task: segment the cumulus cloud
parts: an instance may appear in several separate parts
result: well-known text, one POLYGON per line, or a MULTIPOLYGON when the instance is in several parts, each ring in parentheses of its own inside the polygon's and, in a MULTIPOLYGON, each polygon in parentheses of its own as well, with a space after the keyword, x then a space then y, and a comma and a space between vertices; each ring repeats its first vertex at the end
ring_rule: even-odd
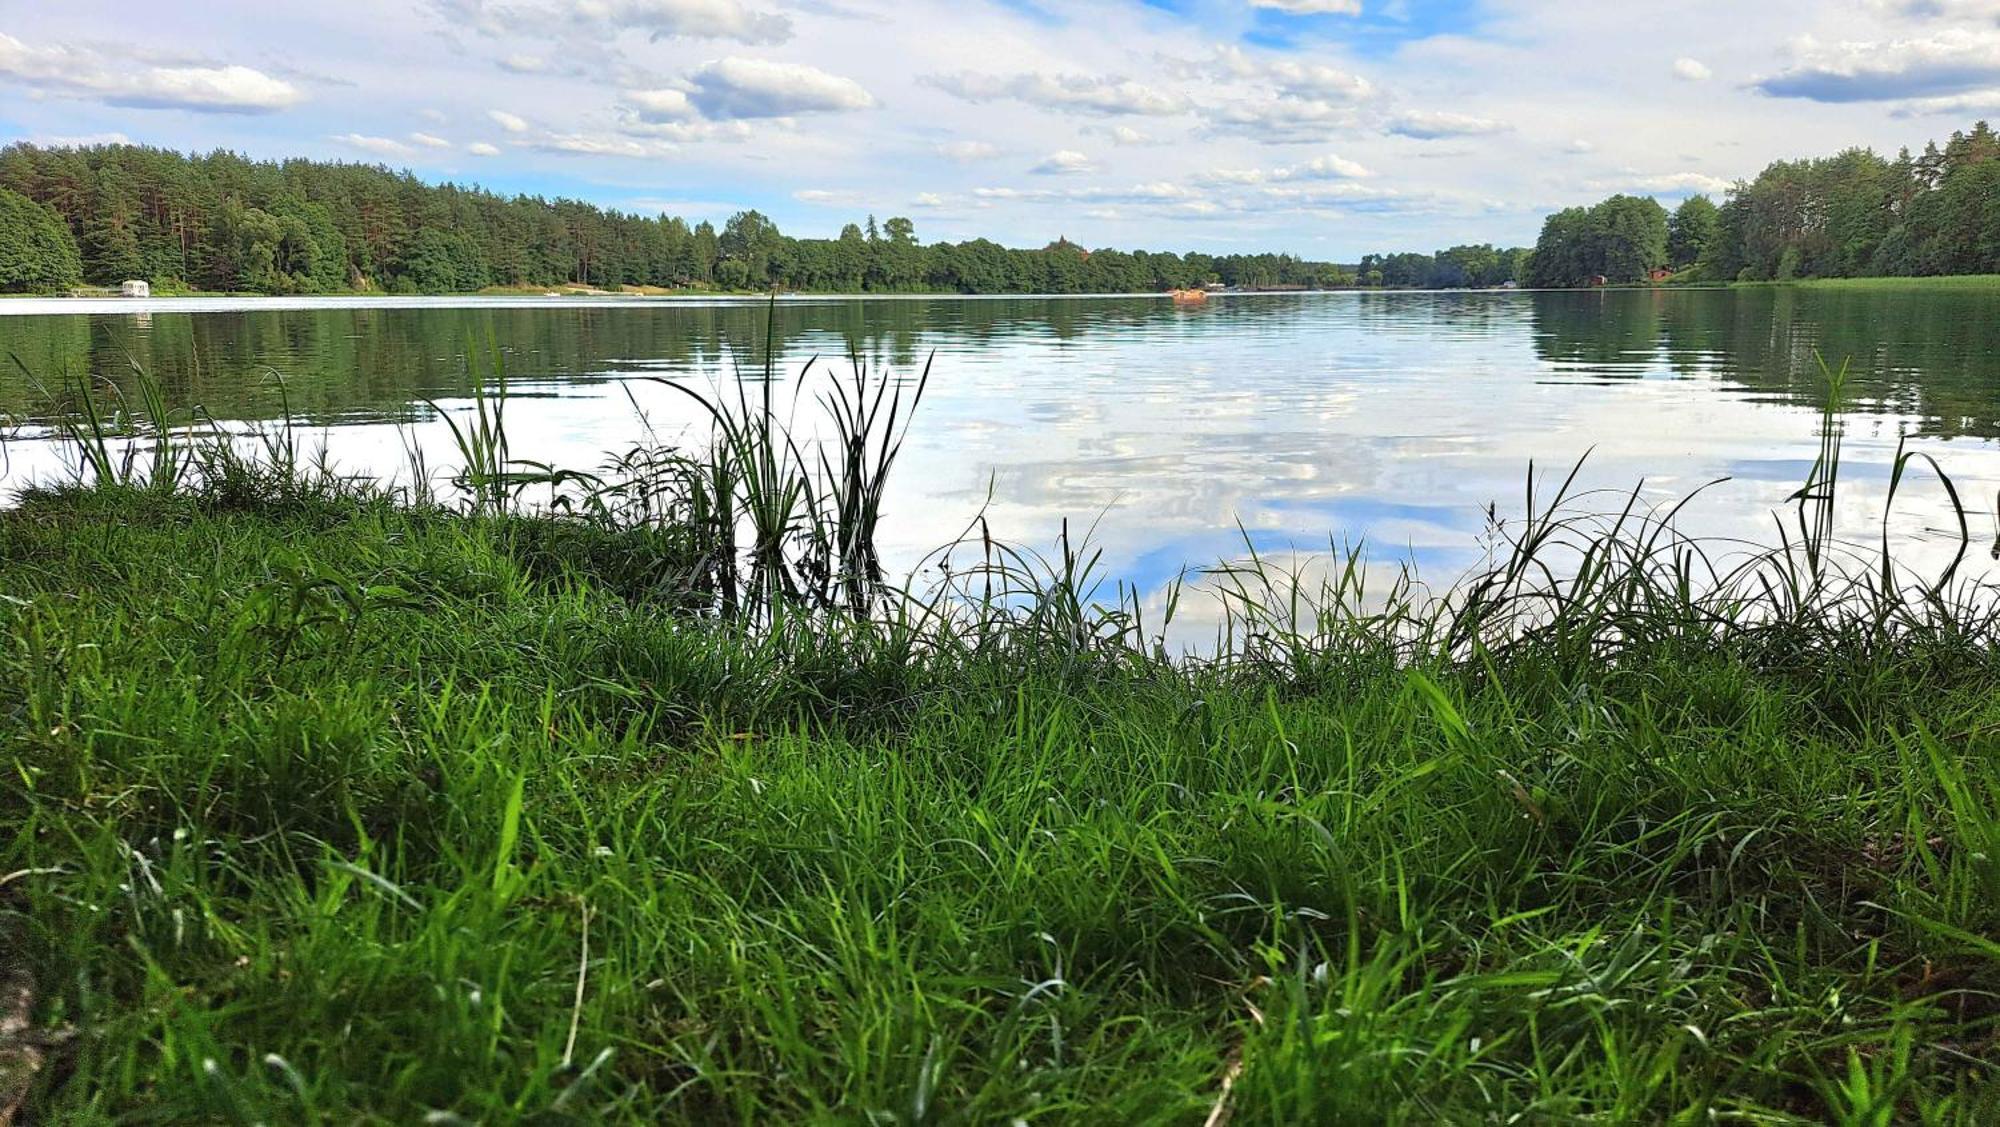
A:
POLYGON ((1063 175, 1087 173, 1094 170, 1094 164, 1089 156, 1076 150, 1061 150, 1051 154, 1030 168, 1030 173, 1042 175, 1063 175))
POLYGON ((1353 103, 1374 97, 1378 92, 1374 84, 1363 76, 1328 65, 1301 62, 1293 58, 1254 53, 1238 45, 1226 44, 1217 46, 1205 59, 1163 57, 1159 60, 1169 72, 1185 79, 1202 79, 1246 87, 1263 96, 1283 96, 1353 103))
POLYGON ((1898 105, 1892 112, 1892 116, 1903 118, 1926 116, 1950 116, 1959 118, 2000 113, 2000 88, 1944 97, 1916 99, 1898 105))
POLYGON ((1353 127, 1360 120, 1352 108, 1317 99, 1277 98, 1268 100, 1227 103, 1206 109, 1203 114, 1210 134, 1242 136, 1265 143, 1280 144, 1304 143, 1323 140, 1340 130, 1353 127))
POLYGON ((1326 154, 1292 166, 1273 169, 1218 169, 1205 174, 1203 178, 1211 182, 1242 184, 1282 183, 1296 181, 1325 181, 1366 179, 1375 175, 1370 169, 1358 162, 1332 154, 1326 154))
POLYGON ((269 113, 289 108, 305 100, 303 92, 291 83, 241 65, 142 65, 128 59, 112 59, 93 49, 60 45, 37 47, 0 32, 0 81, 16 82, 50 94, 87 99, 121 107, 182 110, 210 113, 269 113))
POLYGON ((671 144, 685 144, 718 141, 746 141, 754 132, 747 120, 708 121, 704 120, 676 121, 649 121, 626 110, 620 117, 619 130, 626 135, 647 138, 671 144))
POLYGON ((674 148, 669 144, 624 136, 577 132, 541 134, 524 142, 526 147, 546 152, 575 155, 620 157, 634 159, 654 158, 670 154, 674 148))
POLYGON ((635 116, 647 122, 684 121, 700 116, 686 92, 676 89, 652 89, 626 90, 622 96, 625 104, 635 116))
POLYGON ((778 44, 791 39, 793 31, 790 19, 783 14, 760 11, 736 0, 578 0, 573 7, 579 16, 620 29, 645 32, 655 40, 675 37, 736 40, 748 44, 778 44))
POLYGON ((498 156, 501 151, 498 147, 486 142, 474 142, 466 146, 466 152, 472 155, 482 157, 491 157, 498 156))
POLYGON ((506 132, 514 134, 523 134, 529 131, 530 127, 529 123, 521 117, 510 112, 498 110, 488 110, 488 117, 506 132))
POLYGON ((1336 132, 1358 126, 1360 108, 1379 98, 1381 90, 1365 76, 1332 66, 1224 43, 1198 59, 1166 55, 1156 57, 1166 72, 1184 81, 1202 83, 1208 87, 1197 110, 1209 136, 1242 137, 1268 144, 1296 144, 1323 141, 1336 132))
POLYGON ((1329 154, 1314 158, 1290 169, 1288 179, 1357 179, 1373 177, 1374 173, 1365 166, 1357 162, 1334 155, 1329 154))
POLYGON ((409 133, 409 140, 414 144, 422 147, 436 149, 447 149, 452 147, 452 143, 444 138, 420 131, 409 133))
POLYGON ((1978 88, 2000 85, 2000 31, 1953 27, 1925 35, 1880 42, 1852 41, 1826 43, 1809 36, 1795 42, 1792 67, 1757 81, 1752 86, 1770 96, 1833 103, 1884 101, 1961 93, 1978 88))
POLYGON ((707 117, 719 119, 767 118, 859 110, 875 106, 875 98, 855 81, 806 65, 736 57, 706 62, 689 75, 689 100, 707 117))
POLYGON ((525 54, 512 54, 500 60, 499 65, 502 69, 519 74, 536 74, 548 70, 548 62, 540 56, 525 54))
POLYGON ((1191 106, 1186 96, 1116 76, 1030 72, 1009 76, 959 72, 924 76, 921 81, 958 98, 975 103, 1012 100, 1056 112, 1110 115, 1164 116, 1183 113, 1191 106))
POLYGON ((47 148, 84 148, 98 146, 133 144, 131 138, 122 132, 107 132, 85 135, 35 135, 28 139, 31 144, 47 148))
POLYGON ((1123 146, 1144 146, 1162 143, 1159 139, 1148 133, 1123 124, 1114 124, 1107 127, 1086 127, 1085 132, 1105 137, 1114 145, 1123 146))
POLYGON ((392 138, 362 135, 357 133, 347 133, 334 136, 330 139, 344 145, 381 156, 396 157, 409 157, 415 155, 415 150, 411 145, 392 138))
POLYGON ((1427 140, 1495 134, 1510 131, 1513 127, 1505 122, 1476 116, 1440 111, 1407 111, 1391 117, 1386 125, 1387 131, 1397 135, 1420 140, 1427 140))
POLYGON ((1698 172, 1687 171, 1660 175, 1645 175, 1629 172, 1621 178, 1607 178, 1589 181, 1586 186, 1592 190, 1607 192, 1634 192, 1667 195, 1706 194, 1722 194, 1733 186, 1729 180, 1698 172))
POLYGON ((1675 77, 1684 81, 1700 82, 1712 78, 1712 69, 1698 60, 1683 56, 1675 61, 1672 69, 1675 77))

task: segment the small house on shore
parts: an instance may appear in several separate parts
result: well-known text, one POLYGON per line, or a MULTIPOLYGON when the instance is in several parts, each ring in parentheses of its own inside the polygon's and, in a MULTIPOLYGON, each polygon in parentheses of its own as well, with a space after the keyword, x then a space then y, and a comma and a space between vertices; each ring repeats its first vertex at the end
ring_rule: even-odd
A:
POLYGON ((149 282, 144 280, 126 280, 120 286, 120 296, 127 298, 147 298, 151 296, 149 282))

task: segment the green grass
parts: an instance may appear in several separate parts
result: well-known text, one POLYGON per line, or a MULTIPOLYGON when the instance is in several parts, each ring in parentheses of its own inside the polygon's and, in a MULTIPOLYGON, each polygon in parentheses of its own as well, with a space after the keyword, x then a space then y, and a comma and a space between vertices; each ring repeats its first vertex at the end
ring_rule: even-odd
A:
MULTIPOLYGON (((1352 571, 1297 594, 1260 562, 1213 578, 1236 591, 1236 634, 1211 659, 1166 660, 1126 603, 1093 600, 1089 551, 1071 545, 1046 565, 984 545, 961 590, 1002 589, 954 612, 846 614, 842 596, 743 581, 763 613, 725 612, 709 532, 689 536, 656 492, 615 493, 619 520, 521 518, 507 504, 501 396, 467 430, 470 505, 449 510, 306 469, 280 442, 262 465, 186 443, 124 463, 101 415, 75 432, 101 468, 92 485, 34 492, 0 518, 0 1092, 45 1123, 1495 1122, 1994 1123, 2000 1105, 2000 628, 1961 588, 1841 572, 1822 532, 1840 475, 1837 427, 1799 498, 1798 545, 1710 578, 1706 556, 1639 516, 1565 517, 1566 492, 1530 497, 1503 559, 1442 606, 1397 590, 1362 597, 1352 571)), ((757 534, 740 550, 801 579, 842 551, 848 492, 771 519, 813 468, 784 460, 749 407, 707 473, 764 459, 764 477, 709 493, 806 541, 757 534)), ((861 461, 887 469, 896 422, 856 423, 861 461)), ((820 463, 829 481, 872 489, 880 474, 820 463)))
POLYGON ((921 656, 810 632, 753 637, 647 608, 597 539, 525 543, 506 523, 409 512, 379 501, 304 500, 273 509, 113 491, 40 496, 0 519, 0 692, 9 720, 0 808, 0 926, 33 988, 33 1042, 46 1059, 28 1101, 46 1122, 410 1122, 434 1110, 481 1122, 790 1120, 1200 1122, 1223 1101, 1241 1122, 1537 1121, 1993 1122, 2000 985, 2000 672, 1988 642, 1942 652, 1756 655, 1681 650, 1580 669, 1532 652, 1454 670, 1357 661, 1318 677, 1235 674, 1047 654, 921 656))

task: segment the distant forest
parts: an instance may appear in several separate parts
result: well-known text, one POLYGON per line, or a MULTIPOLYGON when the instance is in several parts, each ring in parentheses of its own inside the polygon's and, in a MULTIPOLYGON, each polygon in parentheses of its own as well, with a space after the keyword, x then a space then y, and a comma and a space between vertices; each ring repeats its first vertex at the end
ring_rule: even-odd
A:
POLYGON ((1003 293, 1141 292, 1202 285, 1315 288, 1352 284, 1351 271, 1282 254, 1212 255, 1088 250, 1062 239, 1038 250, 1009 249, 987 240, 922 245, 908 217, 849 224, 833 239, 790 238, 756 210, 739 212, 723 226, 609 210, 571 199, 501 195, 451 184, 432 185, 380 166, 304 160, 262 163, 225 151, 193 156, 130 144, 56 149, 17 144, 0 151, 0 290, 55 292, 83 282, 104 285, 145 278, 159 289, 293 293, 376 291, 420 293, 471 292, 490 286, 690 287, 741 290, 1003 293))
POLYGON ((1007 248, 988 240, 923 245, 908 217, 848 224, 835 239, 787 237, 759 211, 740 211, 722 226, 609 210, 571 199, 502 195, 452 184, 433 185, 381 166, 308 160, 254 161, 226 150, 199 156, 128 144, 56 149, 17 143, 0 151, 0 292, 52 292, 145 278, 161 291, 451 293, 491 287, 642 287, 841 292, 1047 293, 1144 292, 1212 284, 1250 288, 1582 286, 1660 281, 1779 281, 1816 277, 2000 273, 2000 138, 1983 122, 1914 157, 1907 149, 1891 160, 1859 148, 1825 159, 1780 162, 1731 189, 1723 203, 1692 196, 1671 214, 1651 197, 1623 196, 1550 215, 1534 249, 1471 245, 1425 254, 1369 255, 1353 268, 1281 254, 1209 254, 1086 249, 1063 238, 1037 249, 1007 248))
POLYGON ((1550 216, 1521 277, 1524 284, 1547 288, 1638 283, 1667 271, 1676 282, 1783 281, 1824 277, 1917 276, 2000 273, 2000 136, 1983 120, 1969 132, 1956 132, 1941 149, 1934 141, 1915 157, 1905 148, 1892 160, 1858 147, 1828 158, 1777 162, 1752 181, 1737 183, 1720 205, 1702 195, 1689 198, 1671 214, 1650 198, 1617 195, 1592 208, 1571 208, 1550 216))

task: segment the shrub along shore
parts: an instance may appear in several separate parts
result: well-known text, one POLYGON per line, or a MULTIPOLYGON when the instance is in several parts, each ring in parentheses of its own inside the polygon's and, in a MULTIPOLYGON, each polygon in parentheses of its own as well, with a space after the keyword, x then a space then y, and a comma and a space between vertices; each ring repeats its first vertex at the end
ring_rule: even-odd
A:
MULTIPOLYGON (((85 386, 68 405, 78 480, 29 492, 0 518, 0 1110, 38 1122, 1499 1122, 1994 1123, 2000 1110, 2000 676, 1992 591, 1954 573, 1922 579, 1844 555, 1831 524, 1840 471, 1836 413, 1781 549, 1726 563, 1655 515, 1533 486, 1492 565, 1436 600, 1408 581, 1367 592, 1357 565, 1310 582, 1254 560, 1201 578, 1228 593, 1229 629, 1213 652, 1170 657, 1137 601, 1101 590, 1082 546, 1042 559, 970 536, 947 590, 921 599, 883 585, 871 533, 913 398, 860 375, 828 394, 832 439, 815 450, 788 441, 768 392, 710 398, 718 439, 709 452, 633 450, 590 476, 523 463, 506 450, 504 395, 455 424, 464 463, 447 495, 341 479, 275 435, 253 451, 150 409, 102 412, 85 386)), ((1899 457, 1898 489, 1936 467, 1899 457)))

